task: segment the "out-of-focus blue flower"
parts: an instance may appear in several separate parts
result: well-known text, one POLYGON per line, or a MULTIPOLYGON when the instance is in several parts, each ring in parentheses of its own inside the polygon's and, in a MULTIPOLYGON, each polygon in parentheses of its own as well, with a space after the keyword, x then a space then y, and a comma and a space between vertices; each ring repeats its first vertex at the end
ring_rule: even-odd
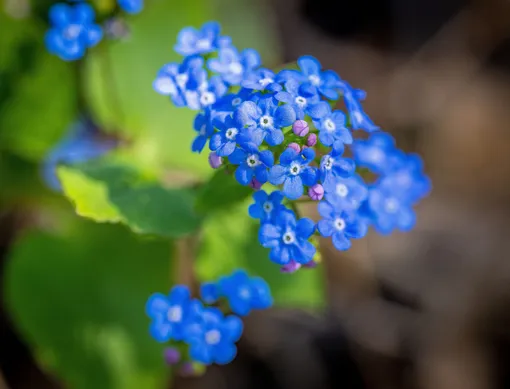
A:
POLYGON ((206 110, 195 117, 194 124, 194 130, 198 133, 192 144, 192 151, 199 153, 202 151, 210 137, 214 134, 214 128, 212 124, 212 114, 210 110, 206 110))
POLYGON ((206 282, 201 284, 200 289, 200 295, 203 301, 207 304, 213 304, 218 301, 218 300, 220 296, 220 289, 217 283, 213 282, 206 282))
POLYGON ((385 235, 391 233, 393 229, 397 228, 404 232, 410 230, 414 227, 416 220, 415 214, 412 208, 412 203, 398 196, 392 188, 383 188, 379 186, 375 186, 369 190, 368 204, 371 214, 371 220, 376 230, 380 233, 385 235))
POLYGON ((212 105, 227 92, 227 86, 219 76, 208 77, 207 71, 201 66, 200 67, 196 67, 190 70, 189 75, 189 79, 183 92, 186 104, 191 110, 197 110, 209 107, 212 105))
POLYGON ((232 315, 225 317, 217 308, 204 308, 201 313, 199 320, 186 328, 186 342, 190 345, 189 353, 191 358, 195 361, 208 365, 215 363, 222 365, 231 362, 235 357, 237 350, 235 343, 241 337, 243 329, 242 321, 236 316, 232 315))
POLYGON ((239 53, 235 47, 230 46, 230 47, 221 48, 218 53, 218 58, 213 58, 208 61, 208 66, 210 70, 220 75, 224 81, 231 85, 239 85, 244 78, 245 75, 251 73, 260 66, 261 62, 259 53, 253 49, 246 49, 239 53))
POLYGON ((249 185, 253 177, 254 177, 262 184, 268 181, 268 169, 274 165, 274 157, 272 152, 268 150, 259 151, 256 147, 246 144, 244 148, 236 148, 232 154, 228 157, 231 164, 239 165, 235 172, 235 177, 237 181, 243 185, 249 185))
POLYGON ((252 130, 253 138, 253 142, 258 146, 265 140, 269 146, 273 146, 281 144, 284 139, 282 128, 289 126, 294 122, 296 118, 294 110, 288 105, 278 106, 277 101, 272 97, 267 97, 259 99, 257 104, 252 101, 243 102, 238 109, 239 118, 244 126, 252 130))
POLYGON ((355 165, 353 160, 349 158, 342 157, 343 153, 343 144, 340 148, 334 149, 329 153, 325 155, 321 158, 320 167, 320 177, 321 181, 324 185, 328 185, 330 181, 334 181, 338 177, 345 178, 350 176, 354 173, 355 169, 355 165))
POLYGON ((89 4, 83 3, 79 3, 75 5, 69 5, 62 3, 57 3, 50 8, 49 15, 50 22, 52 27, 47 32, 45 38, 45 43, 49 52, 58 56, 62 59, 67 61, 71 61, 80 59, 84 56, 86 49, 97 45, 103 36, 103 32, 100 26, 95 23, 95 14, 94 10, 89 4))
POLYGON ((191 300, 189 290, 186 286, 180 285, 174 286, 168 296, 158 293, 151 295, 146 304, 146 313, 152 320, 150 328, 150 333, 155 340, 159 342, 166 342, 171 339, 179 341, 184 340, 187 321, 193 318, 197 313, 197 302, 191 300))
POLYGON ((317 228, 320 234, 325 237, 332 237, 332 242, 336 249, 341 251, 349 249, 351 246, 350 238, 356 239, 365 236, 367 229, 366 223, 354 212, 349 212, 333 205, 326 201, 321 201, 318 206, 318 210, 322 218, 317 224, 317 228))
POLYGON ((405 158, 404 153, 396 148, 394 139, 390 134, 382 132, 378 132, 371 134, 367 140, 357 140, 353 143, 352 148, 353 154, 355 161, 358 166, 365 167, 377 174, 384 174, 396 169, 395 168, 402 162, 402 158, 405 158))
POLYGON ((328 183, 324 185, 326 200, 335 206, 335 208, 345 210, 355 210, 359 208, 368 195, 368 189, 362 179, 358 175, 354 175, 346 178, 337 177, 333 180, 328 181, 328 183))
POLYGON ((101 135, 97 127, 87 119, 78 121, 70 128, 69 132, 48 154, 43 162, 43 178, 46 184, 55 191, 61 191, 61 185, 56 174, 56 169, 59 163, 79 163, 100 157, 112 149, 117 145, 117 141, 113 139, 108 139, 101 135))
POLYGON ((303 88, 300 88, 300 83, 295 79, 289 79, 285 84, 285 91, 278 92, 275 96, 276 99, 281 102, 286 103, 293 107, 296 114, 297 119, 303 119, 309 112, 310 107, 311 107, 319 102, 319 97, 317 93, 313 93, 317 91, 313 89, 311 94, 303 93, 303 88))
POLYGON ((340 110, 336 110, 332 112, 330 106, 325 102, 321 102, 311 107, 309 113, 312 118, 315 125, 319 131, 319 139, 322 144, 326 146, 333 146, 333 148, 343 148, 343 144, 351 144, 353 141, 352 135, 348 128, 345 126, 346 120, 344 113, 340 110))
POLYGON ((206 54, 215 51, 218 47, 220 29, 220 25, 216 22, 207 22, 198 30, 192 27, 186 27, 179 32, 177 39, 177 43, 174 47, 174 50, 178 53, 184 56, 189 56, 197 54, 206 54))
POLYGON ((241 83, 244 88, 255 90, 277 92, 282 89, 281 85, 275 82, 275 74, 270 70, 262 68, 246 74, 241 83))
POLYGON ((267 222, 274 222, 279 212, 286 208, 282 205, 282 201, 284 197, 280 191, 275 191, 268 195, 265 191, 259 190, 253 194, 253 198, 255 201, 255 203, 251 204, 249 208, 249 214, 252 218, 259 219, 262 223, 267 222))
POLYGON ((126 12, 132 14, 136 14, 142 11, 144 6, 144 1, 142 0, 117 0, 119 7, 126 12))
POLYGON ((241 90, 237 93, 229 93, 218 99, 216 103, 211 107, 215 110, 221 112, 225 112, 229 114, 233 112, 245 101, 251 100, 253 96, 253 91, 245 88, 241 88, 241 90))
POLYGON ((226 297, 229 302, 230 307, 235 314, 242 316, 246 316, 253 309, 264 309, 269 308, 272 304, 272 299, 269 287, 265 281, 257 276, 252 278, 243 270, 238 270, 228 276, 222 277, 219 282, 222 296, 226 297))
POLYGON ((280 164, 272 167, 269 173, 269 182, 274 185, 279 185, 283 184, 283 194, 288 198, 292 200, 298 199, 304 193, 304 185, 311 186, 317 182, 317 171, 315 167, 308 166, 310 162, 314 160, 315 156, 315 151, 310 148, 306 148, 300 154, 292 148, 288 148, 280 155, 280 164))
POLYGON ((271 261, 281 265, 287 264, 292 260, 302 264, 307 263, 311 261, 317 249, 308 240, 315 230, 315 225, 311 219, 303 218, 297 221, 293 213, 289 210, 285 210, 279 213, 275 221, 271 223, 266 223, 261 226, 259 233, 259 240, 263 247, 271 248, 270 255, 271 261))
POLYGON ((343 91, 343 96, 345 104, 349 113, 350 123, 352 129, 357 130, 363 130, 367 132, 373 132, 379 130, 379 126, 375 125, 369 117, 364 111, 360 101, 366 95, 363 90, 353 89, 349 84, 342 80, 340 89, 343 91))
POLYGON ((339 96, 337 90, 340 80, 339 76, 333 71, 329 70, 325 71, 321 71, 321 65, 319 61, 312 56, 303 56, 298 59, 297 63, 301 71, 291 70, 283 70, 278 74, 277 81, 280 82, 286 82, 290 79, 294 79, 300 82, 308 90, 314 89, 323 96, 331 100, 337 100, 339 96))

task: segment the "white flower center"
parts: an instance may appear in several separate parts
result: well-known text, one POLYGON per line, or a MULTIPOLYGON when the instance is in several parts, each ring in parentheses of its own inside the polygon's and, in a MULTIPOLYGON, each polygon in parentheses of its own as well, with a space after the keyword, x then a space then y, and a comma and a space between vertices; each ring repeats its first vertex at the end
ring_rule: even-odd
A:
POLYGON ((345 229, 346 225, 345 220, 341 218, 336 218, 333 223, 335 228, 339 231, 343 231, 345 229))
POLYGON ((283 235, 282 239, 284 244, 291 244, 295 242, 295 235, 292 231, 288 231, 283 235))
POLYGON ((211 42, 207 39, 200 39, 196 41, 196 48, 200 49, 201 50, 209 50, 211 47, 211 42))
POLYGON ((64 36, 68 39, 76 39, 80 34, 82 30, 82 26, 78 24, 70 24, 64 31, 64 36))
POLYGON ((254 167, 260 165, 261 163, 258 155, 254 154, 247 156, 246 162, 249 167, 254 167))
POLYGON ((238 134, 238 130, 235 128, 228 128, 225 134, 226 138, 230 140, 234 140, 237 134, 238 134))
POLYGON ((200 128, 199 134, 203 136, 207 135, 206 134, 206 124, 203 124, 200 128))
POLYGON ((271 78, 267 77, 260 80, 259 79, 259 84, 263 87, 265 88, 268 85, 274 82, 275 81, 271 78))
POLYGON ((301 166, 300 164, 296 162, 292 162, 289 169, 290 173, 290 174, 295 176, 299 174, 301 171, 301 166))
POLYGON ((323 124, 325 129, 328 131, 334 131, 336 128, 336 126, 332 119, 331 121, 329 118, 325 120, 323 124))
POLYGON ((202 106, 207 106, 213 104, 216 100, 216 99, 215 95, 211 92, 205 92, 201 94, 200 98, 200 102, 202 106))
POLYGON ((232 106, 234 106, 234 107, 239 105, 240 103, 241 105, 242 99, 239 97, 237 97, 233 99, 232 102, 232 106))
POLYGON ((181 73, 183 74, 179 74, 176 76, 175 77, 177 85, 181 88, 184 88, 189 78, 187 74, 185 73, 181 73))
POLYGON ((399 203, 397 199, 393 198, 390 198, 385 201, 384 208, 387 213, 395 213, 397 212, 399 207, 399 203))
POLYGON ((205 336, 205 340, 207 344, 211 345, 215 345, 219 343, 221 339, 221 335, 219 331, 214 329, 206 332, 205 336))
POLYGON ((248 288, 244 287, 239 290, 239 296, 243 298, 244 299, 249 299, 251 296, 250 290, 248 288))
POLYGON ((321 80, 319 76, 317 75, 310 75, 308 78, 311 83, 315 86, 319 86, 321 84, 321 80))
POLYGON ((323 166, 326 170, 331 170, 332 166, 333 168, 334 160, 331 156, 327 155, 324 157, 323 166))
POLYGON ((347 186, 345 184, 341 183, 340 183, 336 185, 336 194, 340 197, 344 198, 348 195, 349 191, 347 186))
POLYGON ((233 62, 229 65, 229 69, 231 73, 235 75, 239 75, 243 73, 244 69, 242 65, 238 62, 233 62))
POLYGON ((261 117, 259 121, 261 127, 264 128, 268 128, 273 126, 273 119, 271 116, 265 115, 261 117))
POLYGON ((301 96, 297 96, 295 99, 295 104, 301 108, 305 106, 306 106, 307 102, 306 98, 305 98, 301 96))
POLYGON ((179 322, 182 320, 183 313, 182 310, 181 306, 176 306, 178 305, 174 306, 171 306, 168 311, 167 313, 167 317, 169 321, 174 323, 179 322))
POLYGON ((266 201, 263 205, 263 208, 266 213, 271 213, 274 207, 272 203, 270 201, 266 201))

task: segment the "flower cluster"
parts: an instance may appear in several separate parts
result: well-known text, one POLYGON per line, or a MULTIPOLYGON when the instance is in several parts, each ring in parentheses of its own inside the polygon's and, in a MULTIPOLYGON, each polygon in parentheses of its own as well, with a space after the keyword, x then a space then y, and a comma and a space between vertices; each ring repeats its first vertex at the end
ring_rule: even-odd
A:
POLYGON ((231 38, 220 35, 220 25, 209 21, 199 29, 188 27, 180 31, 174 50, 185 57, 182 62, 166 64, 158 73, 153 85, 156 91, 169 97, 174 105, 198 111, 193 128, 197 133, 192 145, 193 152, 202 152, 208 145, 210 166, 232 172, 239 184, 253 186, 255 203, 250 206, 249 214, 260 221, 259 241, 263 246, 270 249, 269 259, 283 267, 281 271, 294 271, 303 265, 314 266, 316 254, 315 236, 330 237, 337 250, 348 250, 352 240, 363 237, 371 224, 381 233, 388 233, 397 228, 405 231, 413 227, 415 219, 412 206, 430 191, 430 180, 424 175, 421 160, 416 155, 409 155, 396 148, 392 137, 382 131, 365 113, 361 105, 367 93, 352 87, 332 70, 323 70, 318 60, 310 56, 303 56, 297 60, 298 69, 284 69, 277 73, 262 67, 260 55, 253 49, 239 50, 233 46, 231 38), (315 201, 321 218, 318 222, 298 216, 296 201, 315 201), (369 169, 376 178, 367 183, 356 171, 357 167, 369 169), (261 188, 270 185, 277 188, 270 194, 261 188), (340 100, 346 110, 335 109, 340 100))
MULTIPOLYGON (((48 51, 66 61, 73 61, 83 58, 88 48, 96 46, 102 39, 104 34, 103 29, 96 21, 96 14, 91 5, 82 0, 71 0, 74 4, 58 3, 53 5, 49 11, 49 19, 51 27, 47 32, 45 38, 45 43, 48 51)), ((143 0, 118 0, 118 6, 127 13, 139 13, 143 8, 143 0)), ((120 23, 114 19, 106 22, 105 27, 106 31, 111 35, 118 34, 120 23)))
MULTIPOLYGON (((258 277, 251 278, 243 271, 237 271, 228 276, 223 277, 217 282, 204 283, 201 287, 201 294, 203 302, 191 298, 189 289, 185 286, 180 285, 174 286, 168 296, 159 293, 153 294, 146 303, 146 313, 152 320, 150 331, 151 336, 157 341, 163 343, 171 341, 175 347, 170 348, 165 351, 165 357, 169 363, 176 364, 181 361, 181 354, 178 349, 187 348, 190 360, 204 365, 217 364, 226 364, 232 361, 236 354, 236 343, 241 336, 243 328, 242 322, 238 315, 246 315, 253 309, 266 309, 272 305, 272 297, 267 283, 258 277), (226 298, 233 312, 237 315, 226 315, 217 307, 204 305, 217 303, 221 297, 226 298)), ((183 361, 183 367, 189 367, 189 361, 183 361)))

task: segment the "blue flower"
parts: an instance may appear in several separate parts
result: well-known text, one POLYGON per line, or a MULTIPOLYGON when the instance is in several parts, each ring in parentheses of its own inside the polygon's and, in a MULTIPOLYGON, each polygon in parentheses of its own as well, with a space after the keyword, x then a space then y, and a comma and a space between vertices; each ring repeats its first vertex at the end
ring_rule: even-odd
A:
POLYGON ((255 90, 277 92, 283 88, 279 84, 275 82, 275 74, 271 71, 265 68, 261 68, 245 75, 244 79, 242 80, 241 85, 245 88, 255 90))
POLYGON ((207 71, 203 67, 203 60, 198 67, 199 61, 193 62, 194 67, 189 70, 189 78, 186 84, 183 92, 186 105, 193 110, 199 110, 211 106, 221 97, 227 92, 227 86, 219 76, 208 77, 207 71))
POLYGON ((283 184, 283 194, 288 198, 292 200, 298 199, 303 193, 304 189, 304 185, 311 186, 317 182, 317 173, 316 168, 307 165, 314 160, 315 156, 314 150, 310 148, 305 148, 300 154, 294 148, 288 148, 280 155, 280 164, 272 167, 269 173, 269 182, 274 185, 279 185, 283 184))
POLYGON ((262 223, 269 222, 273 222, 277 216, 277 214, 286 208, 282 205, 283 195, 280 191, 275 191, 268 195, 265 191, 259 190, 254 193, 253 196, 255 203, 250 205, 248 212, 251 217, 256 219, 260 219, 262 223))
POLYGON ((210 137, 214 134, 214 128, 212 124, 212 114, 210 110, 205 110, 204 112, 199 114, 195 117, 194 124, 194 129, 198 134, 194 140, 192 144, 192 151, 199 153, 202 151, 210 137))
POLYGON ((253 95, 253 91, 245 88, 241 88, 241 90, 237 93, 229 93, 225 95, 216 101, 212 108, 217 111, 229 113, 232 113, 245 101, 251 100, 251 98, 253 95))
POLYGON ((339 96, 337 90, 340 80, 339 76, 333 71, 329 70, 325 71, 321 71, 321 65, 319 61, 312 56, 303 56, 298 59, 297 63, 301 71, 291 70, 284 70, 279 73, 277 79, 278 82, 285 82, 290 79, 294 79, 300 82, 307 90, 314 89, 323 96, 331 100, 337 100, 339 96))
POLYGON ((351 246, 350 238, 356 239, 365 236, 367 229, 366 223, 354 212, 349 212, 333 205, 326 201, 321 201, 318 206, 318 210, 322 218, 317 225, 318 230, 321 235, 325 237, 332 237, 332 242, 336 249, 341 251, 348 250, 351 246))
POLYGON ((142 11, 144 6, 144 1, 142 0, 117 0, 119 7, 125 11, 126 12, 132 14, 136 14, 142 11))
POLYGON ((329 182, 339 177, 345 178, 350 176, 354 173, 355 169, 355 165, 353 160, 349 158, 343 158, 343 144, 341 148, 333 149, 330 153, 325 155, 321 158, 320 167, 320 177, 321 181, 324 185, 328 185, 329 182))
POLYGON ((200 289, 200 295, 203 301, 208 304, 213 304, 218 301, 218 300, 220 296, 220 289, 217 283, 213 282, 206 282, 201 284, 200 289))
POLYGON ((225 317, 217 308, 206 308, 202 310, 200 319, 191 325, 187 327, 186 336, 186 342, 190 345, 189 353, 190 357, 195 361, 208 365, 213 363, 222 364, 226 364, 232 361, 235 357, 237 350, 235 343, 241 336, 243 329, 242 321, 236 316, 232 315, 225 317))
POLYGON ((390 191, 399 198, 407 202, 414 203, 426 196, 431 191, 431 184, 430 180, 423 172, 423 163, 420 157, 413 154, 402 156, 399 166, 398 164, 393 170, 381 178, 378 184, 379 187, 390 191))
POLYGON ((288 264, 292 260, 302 264, 310 262, 315 254, 316 249, 312 243, 308 241, 315 229, 315 225, 311 219, 303 218, 297 221, 293 213, 289 210, 283 210, 278 216, 274 222, 263 224, 259 231, 259 240, 263 247, 271 249, 269 257, 274 262, 280 265, 288 264))
POLYGON ((325 102, 321 102, 310 108, 309 116, 311 116, 315 125, 319 131, 319 139, 322 144, 326 146, 333 146, 333 148, 343 148, 343 144, 351 144, 353 141, 352 135, 348 128, 345 126, 346 122, 345 114, 341 110, 336 110, 332 112, 330 106, 325 102))
POLYGON ((218 42, 220 30, 220 25, 216 22, 208 22, 203 24, 200 30, 198 30, 192 27, 186 27, 179 32, 177 39, 177 43, 174 47, 174 50, 178 53, 184 56, 189 56, 197 54, 206 54, 215 51, 218 47, 218 42))
POLYGON ((244 148, 236 148, 232 154, 228 157, 231 164, 239 165, 235 172, 235 177, 237 181, 243 185, 249 185, 253 177, 254 177, 262 184, 266 183, 268 179, 268 169, 274 165, 274 157, 272 152, 268 150, 259 151, 253 146, 246 144, 244 148))
POLYGON ((344 101, 346 106, 349 113, 350 123, 352 129, 357 130, 357 129, 364 130, 367 132, 372 132, 376 131, 381 128, 373 123, 373 122, 364 111, 360 102, 360 97, 364 98, 366 94, 362 91, 358 90, 353 90, 347 82, 342 82, 342 88, 344 101))
POLYGON ((43 162, 43 178, 46 184, 55 191, 61 191, 61 185, 56 173, 56 168, 59 163, 78 163, 87 161, 101 156, 116 147, 117 141, 113 139, 105 138, 93 123, 86 119, 80 120, 71 126, 68 134, 48 153, 43 162))
POLYGON ((185 331, 188 320, 193 318, 196 312, 196 303, 190 299, 190 293, 188 288, 182 285, 178 285, 173 288, 168 296, 158 293, 151 295, 146 304, 146 313, 152 320, 150 331, 151 336, 158 342, 166 342, 171 339, 179 341, 185 339, 185 331))
POLYGON ((211 151, 216 151, 216 154, 221 157, 228 156, 234 152, 237 143, 243 144, 242 138, 249 139, 248 130, 243 128, 243 124, 238 120, 237 115, 234 115, 234 119, 230 114, 219 120, 214 120, 213 125, 220 131, 212 135, 209 146, 211 151))
POLYGON ((288 105, 278 106, 277 101, 272 97, 260 98, 257 103, 250 101, 245 102, 238 108, 240 121, 241 120, 243 125, 253 130, 253 141, 256 145, 260 145, 265 140, 271 146, 279 145, 283 142, 284 136, 281 128, 289 126, 294 122, 296 118, 294 110, 288 105))
POLYGON ((371 214, 371 218, 375 228, 378 232, 385 235, 390 233, 393 229, 397 228, 404 232, 409 231, 414 227, 416 220, 415 214, 410 201, 400 198, 392 189, 376 186, 369 191, 368 204, 371 214))
POLYGON ((218 53, 218 58, 213 58, 208 61, 208 66, 211 71, 218 73, 222 77, 224 81, 232 85, 239 85, 244 78, 245 74, 251 73, 260 66, 261 62, 259 53, 253 49, 244 49, 240 55, 235 47, 226 47, 220 49, 218 53))
POLYGON ((52 27, 46 34, 45 39, 46 46, 49 52, 58 56, 62 59, 67 61, 71 61, 79 59, 83 57, 87 48, 93 47, 102 39, 103 35, 101 27, 95 23, 95 13, 92 7, 88 4, 84 3, 80 3, 73 6, 60 3, 51 6, 49 13, 49 17, 52 27))
POLYGON ((294 79, 289 79, 285 84, 285 91, 279 92, 275 95, 276 99, 281 102, 286 103, 293 107, 296 114, 297 119, 303 119, 309 112, 310 107, 318 103, 319 101, 319 97, 315 90, 312 90, 312 94, 304 93, 303 88, 300 88, 300 85, 298 81, 294 79))
POLYGON ((236 314, 242 316, 246 316, 253 309, 262 309, 269 308, 272 304, 272 300, 269 287, 265 281, 260 278, 250 278, 244 270, 238 270, 228 276, 222 277, 219 282, 222 295, 228 299, 231 310, 236 314))
POLYGON ((367 140, 356 140, 352 146, 352 150, 355 161, 357 165, 370 169, 373 173, 380 174, 385 174, 395 169, 402 161, 405 157, 404 153, 396 148, 394 138, 389 134, 382 132, 373 133, 367 140))
POLYGON ((324 186, 326 200, 337 208, 345 210, 357 210, 368 197, 368 189, 362 179, 358 175, 354 175, 347 178, 336 177, 334 180, 330 180, 324 186))

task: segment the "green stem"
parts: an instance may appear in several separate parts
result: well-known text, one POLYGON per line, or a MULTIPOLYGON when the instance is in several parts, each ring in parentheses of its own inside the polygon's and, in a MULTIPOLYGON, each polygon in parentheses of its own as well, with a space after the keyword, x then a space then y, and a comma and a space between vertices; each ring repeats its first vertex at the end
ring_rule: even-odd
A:
POLYGON ((115 118, 119 121, 118 122, 122 128, 126 125, 125 116, 120 99, 120 96, 113 66, 109 49, 110 48, 103 45, 101 48, 101 56, 102 74, 106 92, 105 95, 107 95, 115 118))

